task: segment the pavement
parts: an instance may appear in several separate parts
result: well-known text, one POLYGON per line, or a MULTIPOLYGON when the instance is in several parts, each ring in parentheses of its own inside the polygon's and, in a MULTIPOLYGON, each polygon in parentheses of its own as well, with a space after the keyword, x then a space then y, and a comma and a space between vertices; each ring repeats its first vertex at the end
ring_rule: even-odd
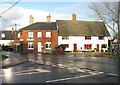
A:
POLYGON ((3 67, 1 68, 5 67, 14 66, 28 61, 28 59, 29 58, 22 56, 26 54, 15 53, 13 52, 2 51, 1 54, 8 56, 8 58, 2 61, 0 61, 1 65, 0 64, 0 68, 3 67))

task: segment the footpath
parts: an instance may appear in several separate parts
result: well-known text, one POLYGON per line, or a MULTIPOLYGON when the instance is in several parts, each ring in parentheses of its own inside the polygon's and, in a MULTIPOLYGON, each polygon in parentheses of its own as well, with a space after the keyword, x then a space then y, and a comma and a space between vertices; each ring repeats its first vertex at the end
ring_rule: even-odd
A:
POLYGON ((1 68, 5 67, 14 66, 28 61, 28 58, 24 56, 27 54, 16 53, 12 52, 2 51, 0 54, 8 56, 8 58, 2 61, 0 61, 0 68, 3 67, 1 68))

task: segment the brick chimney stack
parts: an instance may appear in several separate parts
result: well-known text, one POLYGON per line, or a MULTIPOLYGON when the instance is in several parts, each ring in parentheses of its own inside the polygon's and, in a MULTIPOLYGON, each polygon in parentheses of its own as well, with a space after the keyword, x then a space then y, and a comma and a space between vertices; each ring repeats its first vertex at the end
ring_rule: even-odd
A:
POLYGON ((47 15, 47 23, 51 23, 51 18, 50 13, 48 17, 47 15))
POLYGON ((73 13, 72 18, 73 21, 76 21, 76 14, 73 13))
POLYGON ((31 14, 30 17, 30 24, 33 24, 34 20, 34 16, 33 18, 31 14))

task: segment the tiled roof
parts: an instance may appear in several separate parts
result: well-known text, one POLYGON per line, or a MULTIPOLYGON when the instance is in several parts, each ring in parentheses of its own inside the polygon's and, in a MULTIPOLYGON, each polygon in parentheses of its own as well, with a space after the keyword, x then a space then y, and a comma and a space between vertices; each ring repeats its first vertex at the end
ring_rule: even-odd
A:
POLYGON ((48 22, 37 22, 35 23, 34 23, 21 29, 20 30, 20 31, 25 30, 57 30, 56 23, 57 22, 46 23, 48 22))
MULTIPOLYGON (((15 40, 15 31, 11 32, 13 31, 2 30, 1 32, 0 30, 0 39, 5 40, 15 40), (5 34, 5 38, 3 38, 2 39, 1 34, 5 34)), ((16 39, 19 40, 18 35, 18 33, 20 32, 16 31, 16 39)))

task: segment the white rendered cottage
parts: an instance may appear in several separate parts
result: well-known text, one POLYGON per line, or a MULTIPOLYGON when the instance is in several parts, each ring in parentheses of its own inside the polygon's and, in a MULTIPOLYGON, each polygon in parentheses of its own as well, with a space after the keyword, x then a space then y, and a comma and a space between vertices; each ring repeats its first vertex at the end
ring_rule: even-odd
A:
MULTIPOLYGON (((12 40, 12 43, 15 39, 15 31, 9 30, 0 30, 0 46, 11 46, 9 44, 12 40)), ((20 37, 20 35, 18 31, 16 31, 16 39, 18 40, 20 37)))
MULTIPOLYGON (((75 20, 77 19, 73 17, 73 20, 58 20, 56 21, 58 30, 58 45, 63 44, 66 46, 65 52, 66 51, 89 51, 87 50, 95 51, 93 50, 97 49, 97 51, 101 51, 102 49, 104 51, 108 49, 108 39, 110 35, 104 23, 103 22, 91 21, 77 21, 75 20)), ((72 15, 74 16, 74 14, 72 15)), ((76 18, 76 14, 75 16, 76 18)))

